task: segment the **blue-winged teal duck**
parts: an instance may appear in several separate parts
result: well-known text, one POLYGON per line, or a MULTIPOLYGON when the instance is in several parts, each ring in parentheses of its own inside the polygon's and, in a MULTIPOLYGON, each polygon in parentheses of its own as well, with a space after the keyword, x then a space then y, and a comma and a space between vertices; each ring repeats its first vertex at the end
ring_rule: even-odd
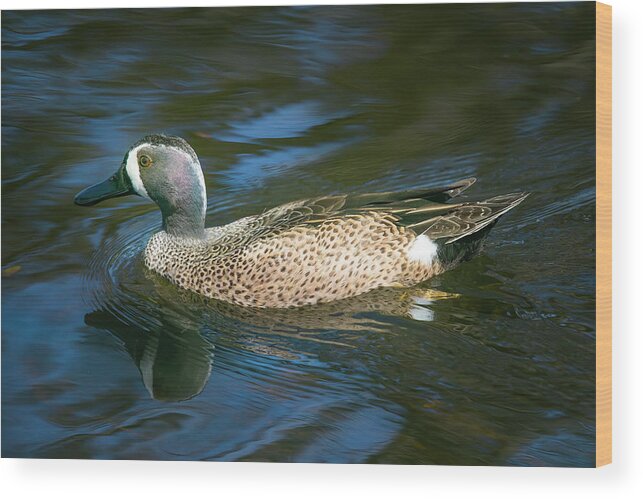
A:
POLYGON ((130 148, 117 172, 104 182, 87 188, 76 196, 75 204, 86 206, 114 197, 135 194, 155 201, 162 213, 162 230, 151 237, 144 252, 145 265, 181 287, 212 298, 252 307, 290 307, 314 304, 350 297, 381 287, 412 286, 445 271, 474 256, 480 249, 483 239, 499 217, 523 201, 527 193, 506 194, 478 202, 446 203, 474 183, 473 177, 442 187, 391 192, 326 196, 291 202, 219 227, 205 228, 206 198, 205 182, 198 157, 190 145, 178 136, 150 135, 140 140, 130 148))

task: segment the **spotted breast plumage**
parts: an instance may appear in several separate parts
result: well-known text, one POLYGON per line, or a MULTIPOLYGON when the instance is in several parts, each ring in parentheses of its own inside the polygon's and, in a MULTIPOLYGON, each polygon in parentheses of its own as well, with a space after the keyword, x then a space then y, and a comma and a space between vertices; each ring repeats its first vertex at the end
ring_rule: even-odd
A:
POLYGON ((119 170, 109 179, 79 193, 75 200, 78 205, 91 205, 111 197, 137 194, 158 203, 163 219, 163 230, 151 236, 144 253, 145 265, 181 287, 209 297, 245 306, 278 308, 309 305, 355 296, 377 288, 415 285, 451 268, 475 255, 489 230, 502 215, 522 202, 528 194, 516 193, 498 196, 479 202, 447 203, 474 183, 475 179, 466 179, 443 187, 391 192, 325 196, 288 203, 223 226, 205 229, 205 182, 196 153, 183 138, 154 135, 145 137, 130 148, 119 170))

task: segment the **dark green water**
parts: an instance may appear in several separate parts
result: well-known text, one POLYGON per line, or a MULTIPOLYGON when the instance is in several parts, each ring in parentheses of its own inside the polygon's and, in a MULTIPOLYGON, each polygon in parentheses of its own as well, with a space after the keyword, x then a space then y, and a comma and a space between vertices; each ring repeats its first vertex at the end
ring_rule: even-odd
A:
POLYGON ((2 12, 2 456, 121 459, 166 459, 591 466, 594 461, 595 245, 594 116, 594 3, 554 4, 174 10, 121 10, 2 12), (160 216, 154 206, 137 197, 116 199, 90 209, 73 206, 74 193, 116 171, 128 146, 144 134, 159 131, 181 135, 194 146, 204 167, 209 197, 207 225, 219 225, 293 199, 331 193, 378 191, 434 185, 475 175, 480 181, 467 192, 470 200, 527 189, 533 195, 493 228, 484 255, 422 286, 461 296, 414 307, 412 317, 398 293, 385 292, 327 306, 287 311, 254 311, 210 302, 180 291, 143 269, 140 253, 150 235, 160 227, 160 216))

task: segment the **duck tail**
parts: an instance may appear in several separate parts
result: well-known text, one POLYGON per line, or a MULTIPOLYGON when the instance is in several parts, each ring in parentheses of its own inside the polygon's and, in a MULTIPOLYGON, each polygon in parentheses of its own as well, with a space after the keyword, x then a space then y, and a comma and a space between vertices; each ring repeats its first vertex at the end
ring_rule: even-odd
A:
POLYGON ((524 201, 530 193, 519 192, 494 197, 483 201, 461 205, 439 219, 432 227, 428 227, 425 233, 432 238, 439 234, 438 226, 442 223, 458 225, 459 230, 454 230, 446 237, 438 238, 438 258, 448 268, 452 267, 475 256, 481 251, 486 237, 501 217, 524 201))

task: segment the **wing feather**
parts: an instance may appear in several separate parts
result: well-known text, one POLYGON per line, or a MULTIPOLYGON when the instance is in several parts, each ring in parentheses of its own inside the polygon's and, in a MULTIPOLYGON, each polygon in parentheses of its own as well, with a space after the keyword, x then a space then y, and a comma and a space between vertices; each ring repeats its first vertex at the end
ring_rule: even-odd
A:
POLYGON ((447 200, 459 194, 474 183, 475 179, 471 178, 442 187, 395 192, 327 196, 297 201, 278 206, 258 215, 243 218, 225 226, 208 229, 208 237, 216 255, 222 256, 264 238, 272 237, 298 226, 319 224, 336 217, 364 216, 369 212, 377 212, 390 215, 400 225, 420 233, 426 233, 433 239, 447 238, 449 243, 478 230, 489 224, 524 199, 525 195, 521 194, 501 196, 477 203, 445 204, 447 200))

